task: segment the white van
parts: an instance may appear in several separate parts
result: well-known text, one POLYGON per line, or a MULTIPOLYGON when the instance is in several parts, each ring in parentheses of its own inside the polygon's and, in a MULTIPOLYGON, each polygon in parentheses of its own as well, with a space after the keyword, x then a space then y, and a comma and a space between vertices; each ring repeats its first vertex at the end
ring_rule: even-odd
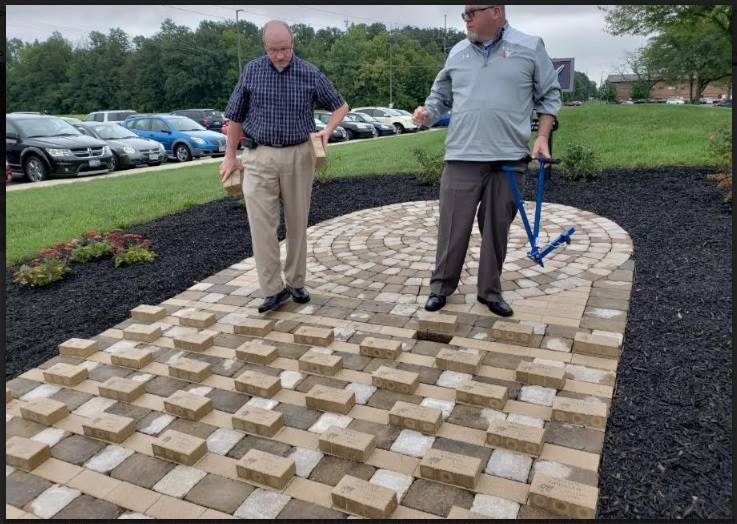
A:
POLYGON ((90 113, 85 117, 84 121, 106 122, 113 123, 121 123, 129 116, 136 114, 137 112, 133 110, 109 110, 105 111, 99 111, 90 113))

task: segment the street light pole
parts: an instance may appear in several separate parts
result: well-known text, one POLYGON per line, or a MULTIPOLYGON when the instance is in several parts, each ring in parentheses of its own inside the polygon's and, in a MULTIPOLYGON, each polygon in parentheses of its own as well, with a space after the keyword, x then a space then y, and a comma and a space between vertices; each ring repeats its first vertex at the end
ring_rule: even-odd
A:
POLYGON ((393 50, 392 31, 390 28, 389 37, 389 81, 390 79, 389 86, 389 107, 393 108, 393 63, 393 50))
POLYGON ((242 70, 241 50, 240 28, 238 14, 244 9, 235 9, 236 19, 237 41, 238 64, 238 68, 239 72, 239 75, 242 70))

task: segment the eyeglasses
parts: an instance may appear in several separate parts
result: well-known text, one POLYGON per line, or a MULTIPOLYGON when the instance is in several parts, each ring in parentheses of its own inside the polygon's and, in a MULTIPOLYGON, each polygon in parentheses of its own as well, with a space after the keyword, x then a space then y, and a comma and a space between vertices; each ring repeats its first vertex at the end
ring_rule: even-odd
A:
POLYGON ((471 21, 475 16, 477 12, 482 11, 493 8, 498 6, 490 6, 482 8, 481 8, 464 11, 461 14, 462 19, 465 21, 471 21))
POLYGON ((276 48, 267 47, 266 50, 267 54, 273 55, 282 54, 286 54, 292 51, 292 47, 288 47, 276 48))

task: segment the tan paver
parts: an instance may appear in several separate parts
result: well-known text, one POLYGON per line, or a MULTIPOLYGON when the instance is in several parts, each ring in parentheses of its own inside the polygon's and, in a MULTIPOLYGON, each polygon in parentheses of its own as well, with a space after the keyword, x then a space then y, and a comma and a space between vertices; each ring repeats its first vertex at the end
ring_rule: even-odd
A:
POLYGON ((327 411, 346 414, 352 409, 355 404, 355 392, 321 385, 315 385, 310 389, 305 398, 307 407, 321 411, 327 411))
POLYGON ((442 422, 442 413, 440 409, 425 407, 401 401, 396 401, 389 413, 389 423, 394 425, 428 434, 436 434, 442 422))
POLYGON ((62 355, 81 358, 86 358, 99 350, 99 343, 95 340, 76 338, 72 338, 59 345, 59 353, 62 355))
POLYGON ((48 398, 38 398, 21 405, 20 410, 21 416, 25 419, 45 425, 50 426, 67 416, 69 412, 66 404, 62 402, 48 398))
POLYGON ((294 460, 290 458, 281 457, 254 449, 250 449, 237 464, 237 471, 239 476, 247 480, 274 488, 280 490, 284 488, 289 481, 296 473, 296 468, 294 460))
POLYGON ((419 384, 419 374, 414 372, 400 370, 384 366, 380 366, 372 376, 372 384, 378 388, 409 394, 413 393, 417 388, 419 384))
POLYGON ((238 322, 233 325, 234 331, 237 334, 262 337, 266 336, 273 328, 275 321, 273 320, 267 320, 253 319, 247 318, 249 319, 244 319, 238 322))
POLYGON ((371 454, 375 448, 376 440, 375 436, 365 433, 335 426, 331 426, 327 431, 320 435, 319 442, 319 449, 325 453, 356 462, 365 462, 371 454))
POLYGON ((441 450, 431 448, 424 456, 420 464, 420 472, 421 476, 428 479, 471 489, 475 489, 482 467, 482 461, 477 458, 441 450))
POLYGON ((138 381, 121 377, 111 377, 102 384, 98 386, 99 394, 104 397, 131 403, 145 392, 144 384, 138 381))
POLYGON ((271 375, 267 375, 256 371, 249 370, 244 372, 235 379, 235 389, 256 396, 270 398, 274 396, 281 388, 281 382, 279 378, 271 375))
POLYGON ((334 333, 332 329, 326 328, 321 328, 313 326, 301 326, 293 333, 295 343, 317 346, 326 346, 332 343, 334 339, 334 333))
POLYGON ((532 479, 529 496, 529 504, 544 509, 565 517, 584 518, 590 519, 595 518, 598 494, 598 488, 564 479, 549 476, 538 473, 532 479))
POLYGON ((95 438, 116 443, 120 443, 133 434, 135 430, 135 420, 131 418, 107 413, 102 413, 97 416, 82 423, 82 428, 85 435, 95 438))
POLYGON ((350 475, 345 475, 332 491, 331 495, 333 503, 336 507, 350 513, 369 518, 388 518, 397 507, 397 496, 394 490, 373 484, 366 481, 350 475))
POLYGON ((283 426, 283 415, 281 412, 273 411, 252 406, 245 406, 232 415, 232 424, 233 428, 248 433, 261 436, 273 437, 283 426))
POLYGON ((238 359, 249 363, 261 365, 270 365, 278 356, 278 351, 275 346, 264 343, 256 343, 252 341, 249 341, 238 347, 235 352, 238 359))
POLYGON ((77 385, 88 377, 88 372, 87 368, 63 363, 58 363, 43 371, 43 376, 45 381, 54 384, 59 384, 65 386, 75 386, 77 385))
POLYGON ((153 324, 132 324, 123 329, 123 337, 128 340, 149 343, 153 342, 161 336, 162 331, 160 326, 153 324))
POLYGON ((199 459, 203 457, 207 451, 206 440, 173 430, 166 430, 163 434, 152 443, 153 454, 158 457, 190 466, 196 463, 199 459))
POLYGON ((140 305, 130 310, 131 318, 143 322, 154 322, 162 319, 168 314, 166 309, 160 306, 150 305, 140 305))
POLYGON ((34 469, 51 456, 49 445, 43 443, 37 442, 30 439, 18 436, 13 436, 6 440, 6 464, 25 471, 30 471, 34 469))

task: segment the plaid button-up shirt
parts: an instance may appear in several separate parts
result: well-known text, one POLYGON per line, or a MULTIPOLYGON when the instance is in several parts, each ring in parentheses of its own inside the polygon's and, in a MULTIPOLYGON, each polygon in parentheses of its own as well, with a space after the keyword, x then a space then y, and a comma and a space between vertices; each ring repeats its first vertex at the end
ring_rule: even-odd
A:
POLYGON ((259 143, 289 145, 299 144, 308 140, 309 134, 316 131, 313 113, 316 104, 333 112, 345 103, 343 98, 323 73, 314 65, 295 56, 283 71, 279 72, 273 65, 267 55, 247 63, 243 69, 240 79, 231 96, 224 113, 225 117, 237 122, 243 122, 244 133, 259 143))

